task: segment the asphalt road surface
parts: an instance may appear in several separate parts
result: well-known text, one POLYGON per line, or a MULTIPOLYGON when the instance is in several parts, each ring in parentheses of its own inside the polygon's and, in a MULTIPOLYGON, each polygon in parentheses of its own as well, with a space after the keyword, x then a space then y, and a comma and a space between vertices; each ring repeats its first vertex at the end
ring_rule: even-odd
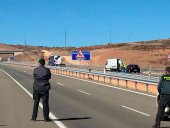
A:
POLYGON ((39 108, 39 117, 38 121, 35 122, 30 120, 31 118, 33 102, 32 103, 32 98, 21 89, 14 81, 1 70, 0 71, 0 128, 2 127, 7 128, 59 128, 55 123, 49 122, 44 122, 43 120, 43 116, 42 109, 39 108))
MULTIPOLYGON (((115 87, 110 85, 100 84, 90 81, 83 80, 59 75, 52 75, 52 79, 50 81, 51 85, 50 96, 50 107, 52 114, 54 114, 55 119, 53 119, 54 123, 52 122, 47 124, 41 121, 40 121, 35 125, 39 125, 39 127, 47 125, 52 125, 49 128, 57 127, 64 128, 150 128, 154 122, 155 116, 157 109, 155 105, 155 96, 147 94, 135 92, 128 90, 115 87), (56 122, 65 124, 61 126, 55 125, 56 122)), ((19 113, 23 113, 23 118, 19 117, 12 122, 19 126, 22 120, 28 123, 31 116, 32 106, 32 99, 18 86, 14 86, 15 82, 1 71, 0 72, 2 77, 1 82, 1 88, 2 94, 0 94, 4 99, 0 99, 2 108, 7 108, 8 106, 5 107, 3 103, 6 98, 1 95, 7 91, 7 89, 2 91, 4 85, 9 84, 10 88, 17 91, 17 93, 12 93, 17 95, 10 100, 18 109, 21 102, 18 95, 20 95, 23 101, 21 106, 25 106, 27 108, 21 108, 19 113), (20 102, 18 104, 18 98, 20 102)), ((16 66, 8 66, 0 65, 0 68, 7 72, 10 75, 21 85, 30 93, 32 94, 32 84, 33 82, 32 69, 29 69, 16 66)), ((0 113, 0 125, 8 125, 8 117, 3 117, 4 110, 6 110, 9 115, 12 110, 7 109, 2 110, 1 108, 0 113), (3 123, 2 119, 7 119, 3 121, 6 123, 3 123)), ((170 122, 162 122, 162 127, 170 127, 170 122)), ((39 115, 38 119, 41 120, 43 119, 42 115, 42 111, 39 111, 39 115)))

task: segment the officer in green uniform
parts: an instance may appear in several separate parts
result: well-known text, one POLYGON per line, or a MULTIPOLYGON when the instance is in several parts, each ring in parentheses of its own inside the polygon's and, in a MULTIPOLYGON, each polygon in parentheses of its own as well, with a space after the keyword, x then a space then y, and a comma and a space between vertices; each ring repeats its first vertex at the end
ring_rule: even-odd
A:
POLYGON ((166 67, 165 71, 165 75, 161 76, 160 80, 158 84, 158 91, 160 95, 160 100, 158 106, 158 110, 155 121, 155 125, 153 125, 153 128, 160 128, 160 123, 164 113, 165 108, 167 104, 170 104, 170 67, 166 67))

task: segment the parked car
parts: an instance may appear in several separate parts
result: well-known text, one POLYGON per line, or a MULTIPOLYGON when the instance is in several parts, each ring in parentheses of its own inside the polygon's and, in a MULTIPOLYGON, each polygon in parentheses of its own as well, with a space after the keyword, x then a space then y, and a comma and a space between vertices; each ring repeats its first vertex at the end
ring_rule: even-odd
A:
POLYGON ((126 69, 126 72, 129 73, 133 72, 136 73, 140 73, 140 67, 136 64, 129 64, 126 69))

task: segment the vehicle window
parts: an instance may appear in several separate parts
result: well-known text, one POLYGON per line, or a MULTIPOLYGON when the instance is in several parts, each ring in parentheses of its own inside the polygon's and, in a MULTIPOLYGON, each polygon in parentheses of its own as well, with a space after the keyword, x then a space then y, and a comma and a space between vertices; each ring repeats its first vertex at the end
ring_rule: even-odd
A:
POLYGON ((57 60, 60 56, 58 56, 54 58, 57 60))
POLYGON ((136 68, 138 68, 138 65, 133 66, 136 68))
POLYGON ((134 65, 130 65, 131 68, 135 66, 134 65))
POLYGON ((52 56, 48 59, 51 61, 55 60, 54 59, 54 57, 52 56))

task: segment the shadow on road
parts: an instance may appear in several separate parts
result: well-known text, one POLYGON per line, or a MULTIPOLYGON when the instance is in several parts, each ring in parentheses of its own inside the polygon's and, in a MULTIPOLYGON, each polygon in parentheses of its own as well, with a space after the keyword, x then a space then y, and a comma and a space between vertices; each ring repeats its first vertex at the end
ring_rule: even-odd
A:
MULTIPOLYGON (((84 117, 80 118, 69 118, 57 119, 52 119, 52 121, 62 121, 75 120, 85 120, 93 118, 91 117, 84 117)), ((38 121, 45 121, 43 120, 35 120, 38 121)))
POLYGON ((93 117, 84 117, 80 118, 69 118, 57 119, 51 119, 57 121, 61 121, 74 120, 82 120, 91 119, 93 117))
POLYGON ((43 120, 35 120, 38 121, 45 121, 43 120))
POLYGON ((8 126, 6 125, 0 125, 0 127, 3 126, 8 126))

